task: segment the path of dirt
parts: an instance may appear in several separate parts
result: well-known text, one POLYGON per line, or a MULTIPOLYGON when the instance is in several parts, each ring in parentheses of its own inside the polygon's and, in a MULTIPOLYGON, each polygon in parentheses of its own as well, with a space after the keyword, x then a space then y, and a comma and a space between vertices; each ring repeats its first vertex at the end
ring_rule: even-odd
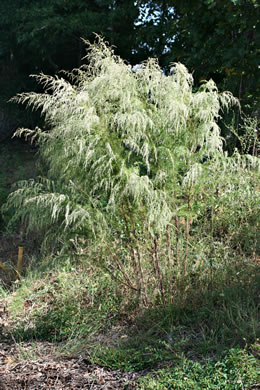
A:
POLYGON ((6 329, 12 326, 6 307, 7 301, 1 298, 0 303, 0 390, 74 390, 84 389, 99 390, 126 389, 130 390, 138 388, 136 384, 139 377, 146 373, 124 373, 117 370, 113 370, 93 364, 86 358, 82 357, 60 357, 55 354, 55 347, 52 343, 46 342, 31 342, 19 344, 6 335, 6 329))
POLYGON ((54 359, 50 358, 46 359, 40 359, 32 361, 23 361, 15 364, 9 363, 10 355, 15 347, 4 343, 0 343, 0 390, 38 390, 42 389, 55 390, 61 390, 90 389, 94 390, 101 389, 105 390, 114 389, 136 389, 135 383, 139 376, 134 373, 122 373, 119 371, 114 371, 91 364, 87 359, 54 359))

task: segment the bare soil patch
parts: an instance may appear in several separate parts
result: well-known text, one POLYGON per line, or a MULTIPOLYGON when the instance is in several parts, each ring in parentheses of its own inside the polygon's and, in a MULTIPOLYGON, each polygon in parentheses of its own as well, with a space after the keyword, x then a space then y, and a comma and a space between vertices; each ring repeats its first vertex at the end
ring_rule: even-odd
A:
POLYGON ((56 390, 71 389, 90 389, 94 390, 99 389, 136 389, 135 383, 138 377, 137 373, 123 373, 119 371, 115 371, 92 364, 87 359, 43 359, 32 361, 25 361, 14 364, 8 364, 8 354, 13 352, 13 345, 0 344, 0 354, 1 358, 0 371, 0 390, 26 390, 51 389, 56 390))
POLYGON ((94 390, 101 389, 105 390, 114 389, 136 389, 136 383, 138 379, 142 374, 132 372, 124 373, 118 370, 113 370, 96 365, 91 363, 88 359, 81 356, 73 357, 60 357, 55 353, 56 347, 53 343, 45 342, 36 342, 18 343, 11 337, 7 335, 6 330, 10 331, 14 324, 10 319, 6 308, 7 304, 7 300, 3 299, 0 302, 0 390, 38 390, 42 389, 55 390, 62 390, 89 389, 94 390))

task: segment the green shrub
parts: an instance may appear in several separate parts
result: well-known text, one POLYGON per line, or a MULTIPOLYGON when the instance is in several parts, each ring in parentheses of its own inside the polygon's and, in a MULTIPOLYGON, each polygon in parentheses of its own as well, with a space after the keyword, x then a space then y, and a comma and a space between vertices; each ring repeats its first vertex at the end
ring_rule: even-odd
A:
POLYGON ((29 230, 41 230, 52 249, 84 257, 94 265, 106 270, 121 286, 125 286, 142 305, 171 303, 179 299, 186 301, 190 291, 201 293, 233 283, 231 275, 236 267, 248 261, 256 262, 259 249, 257 230, 259 215, 259 158, 249 155, 240 155, 237 151, 230 157, 225 153, 218 123, 222 110, 231 108, 237 102, 230 92, 219 93, 213 80, 202 84, 198 91, 193 92, 193 79, 183 64, 174 64, 168 76, 163 73, 156 60, 149 59, 135 72, 99 39, 96 44, 90 45, 87 57, 88 64, 66 76, 72 78, 72 83, 62 78, 51 77, 41 74, 35 77, 45 88, 45 93, 25 93, 17 96, 16 100, 41 111, 49 131, 21 129, 17 132, 37 140, 41 156, 48 168, 48 177, 20 182, 17 190, 9 196, 4 210, 14 207, 16 211, 12 219, 25 221, 29 230))

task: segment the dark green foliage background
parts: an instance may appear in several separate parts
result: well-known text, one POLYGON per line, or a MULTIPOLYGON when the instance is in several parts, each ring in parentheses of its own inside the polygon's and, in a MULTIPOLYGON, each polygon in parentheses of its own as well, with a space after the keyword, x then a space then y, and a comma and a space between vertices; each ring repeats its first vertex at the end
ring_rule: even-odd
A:
MULTIPOLYGON (((43 73, 54 74, 63 69, 69 70, 82 64, 82 58, 85 54, 84 45, 81 38, 94 40, 94 32, 103 35, 108 42, 117 47, 117 54, 133 65, 146 59, 150 56, 159 58, 162 67, 172 61, 179 61, 185 64, 194 75, 197 86, 201 79, 213 78, 220 88, 229 90, 242 101, 243 110, 250 114, 256 114, 259 109, 259 14, 260 8, 257 0, 201 0, 193 2, 174 0, 138 0, 25 0, 2 0, 0 6, 0 108, 7 113, 8 118, 12 117, 12 125, 7 127, 11 133, 16 126, 25 125, 25 119, 31 127, 34 120, 31 116, 26 118, 17 107, 12 109, 5 101, 20 91, 33 90, 37 87, 28 77, 31 73, 43 73)), ((5 131, 0 129, 0 134, 5 131)))

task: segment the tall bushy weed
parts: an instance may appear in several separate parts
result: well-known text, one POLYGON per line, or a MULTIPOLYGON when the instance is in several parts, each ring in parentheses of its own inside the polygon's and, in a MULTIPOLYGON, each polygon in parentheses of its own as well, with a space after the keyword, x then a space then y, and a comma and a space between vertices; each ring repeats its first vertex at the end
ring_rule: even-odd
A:
POLYGON ((229 273, 234 263, 244 266, 249 260, 256 261, 259 251, 257 228, 259 221, 259 157, 236 152, 230 157, 223 150, 223 141, 218 124, 222 112, 240 103, 228 92, 219 92, 215 83, 211 80, 202 84, 198 91, 193 92, 193 77, 181 63, 173 64, 168 75, 161 70, 156 60, 150 59, 133 70, 100 39, 93 45, 88 44, 87 65, 66 74, 65 78, 40 75, 34 76, 45 88, 45 93, 23 93, 13 99, 40 110, 45 119, 49 131, 21 129, 16 134, 22 134, 38 143, 41 155, 48 167, 48 177, 20 182, 16 191, 10 195, 4 209, 15 207, 14 219, 26 222, 28 231, 36 229, 44 232, 45 244, 60 252, 83 257, 94 265, 103 269, 135 295, 140 303, 147 305, 153 302, 168 303, 181 298, 184 302, 190 290, 218 288, 218 281, 230 283, 229 273))

